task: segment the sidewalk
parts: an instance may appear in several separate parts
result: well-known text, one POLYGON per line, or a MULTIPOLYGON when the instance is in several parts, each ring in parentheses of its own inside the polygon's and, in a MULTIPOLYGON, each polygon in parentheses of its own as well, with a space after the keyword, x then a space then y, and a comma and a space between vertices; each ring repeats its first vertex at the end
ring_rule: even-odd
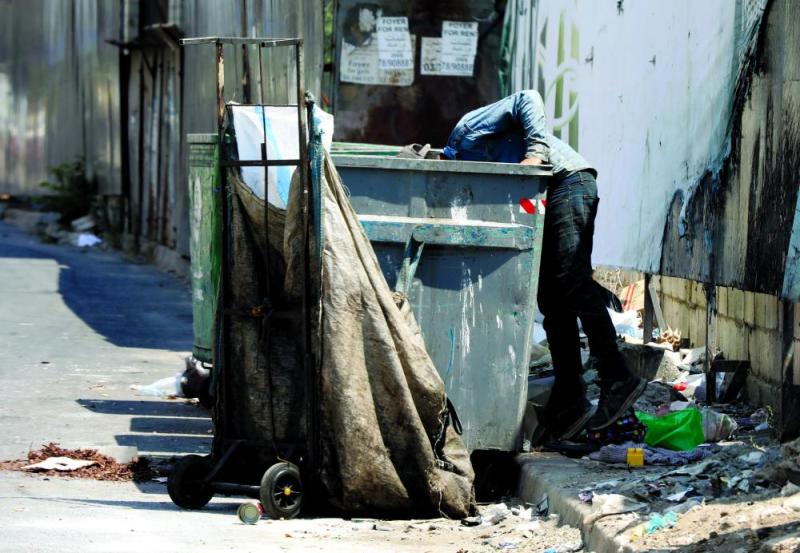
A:
MULTIPOLYGON (((647 485, 659 485, 675 467, 650 467, 635 469, 612 466, 584 459, 570 459, 554 453, 532 453, 518 456, 521 472, 518 494, 523 501, 538 505, 546 495, 550 513, 559 515, 561 522, 580 528, 586 550, 598 553, 656 551, 706 552, 711 551, 727 552, 740 551, 785 552, 800 550, 800 493, 782 497, 776 488, 715 498, 685 512, 678 512, 675 528, 665 528, 650 534, 641 526, 649 520, 649 513, 666 511, 671 508, 681 511, 680 503, 653 498, 647 485), (645 506, 641 511, 602 516, 595 497, 595 506, 579 499, 580 491, 592 488, 595 494, 620 494, 645 506)), ((705 471, 710 478, 713 471, 709 468, 705 471)))

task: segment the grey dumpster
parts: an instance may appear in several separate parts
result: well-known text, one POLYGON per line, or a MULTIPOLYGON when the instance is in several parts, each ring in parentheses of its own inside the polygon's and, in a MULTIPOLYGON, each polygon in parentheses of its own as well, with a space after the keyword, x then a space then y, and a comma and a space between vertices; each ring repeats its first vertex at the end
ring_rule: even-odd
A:
POLYGON ((430 354, 445 383, 448 394, 462 422, 464 439, 470 450, 519 451, 526 400, 530 342, 538 277, 543 217, 539 207, 550 173, 535 167, 510 164, 421 160, 371 156, 336 155, 333 159, 390 285, 395 286, 403 262, 416 267, 414 277, 406 289, 430 354))

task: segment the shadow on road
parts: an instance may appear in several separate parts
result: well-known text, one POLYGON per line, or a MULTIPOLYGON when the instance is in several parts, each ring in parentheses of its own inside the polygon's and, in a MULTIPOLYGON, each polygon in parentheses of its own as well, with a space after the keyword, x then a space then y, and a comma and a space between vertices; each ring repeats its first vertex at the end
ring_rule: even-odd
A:
MULTIPOLYGON (((100 251, 80 250, 74 247, 41 243, 29 235, 5 223, 0 223, 0 259, 28 259, 51 260, 57 265, 40 270, 53 272, 53 283, 68 308, 94 330, 114 345, 124 347, 188 351, 192 345, 192 312, 190 291, 185 283, 151 266, 127 262, 118 255, 100 251)), ((22 273, 31 268, 18 268, 22 273)))
MULTIPOLYGON (((83 398, 76 401, 79 405, 96 413, 107 415, 118 415, 130 417, 130 433, 114 435, 117 445, 136 447, 140 454, 158 463, 169 462, 175 457, 190 453, 204 455, 210 451, 212 439, 212 425, 209 413, 201 407, 181 401, 159 400, 116 400, 83 398)), ((146 483, 136 483, 142 493, 153 494, 163 494, 166 490, 162 488, 154 488, 146 483)))
MULTIPOLYGON (((128 508, 140 510, 171 511, 179 511, 183 510, 171 501, 142 501, 81 499, 80 503, 105 506, 128 508)), ((235 517, 235 513, 242 501, 237 502, 212 502, 202 508, 202 513, 209 513, 220 514, 231 517, 235 517)))
POLYGON ((195 405, 188 404, 183 401, 159 400, 124 400, 90 399, 76 399, 78 404, 85 408, 101 414, 130 415, 136 415, 162 417, 196 418, 210 420, 210 415, 208 411, 195 405))

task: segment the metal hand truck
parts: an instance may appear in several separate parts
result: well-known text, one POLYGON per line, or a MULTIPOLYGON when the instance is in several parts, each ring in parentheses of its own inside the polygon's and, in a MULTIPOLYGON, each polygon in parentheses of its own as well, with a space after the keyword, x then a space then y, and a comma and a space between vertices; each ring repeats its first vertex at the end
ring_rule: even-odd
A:
POLYGON ((314 295, 310 289, 309 266, 309 219, 319 215, 319 183, 312 185, 310 159, 320 154, 309 149, 321 148, 318 133, 314 132, 312 112, 313 100, 305 93, 303 73, 303 42, 301 38, 272 39, 252 38, 205 37, 181 39, 181 46, 214 44, 216 57, 216 106, 222 214, 222 265, 220 269, 220 292, 216 311, 214 363, 212 374, 214 437, 211 456, 187 455, 178 462, 168 480, 169 495, 175 504, 186 509, 201 509, 216 494, 249 496, 260 500, 266 514, 272 518, 294 518, 314 496, 319 478, 318 448, 317 371, 312 350, 311 307, 314 295), (224 169, 231 167, 263 167, 265 174, 264 196, 265 238, 268 231, 269 167, 296 165, 303 189, 305 224, 304 249, 304 288, 300 313, 282 310, 272 302, 278 287, 269 282, 270 260, 266 254, 266 297, 261 305, 249 306, 246 313, 231 303, 231 203, 233 194, 224 169), (230 384, 238 368, 231 360, 228 331, 232 316, 260 318, 261 332, 267 339, 258 341, 266 361, 271 409, 274 404, 270 362, 269 335, 274 324, 295 324, 301 330, 302 360, 298 368, 302 373, 305 437, 288 443, 276 443, 274 409, 271 418, 273 428, 272 436, 249 436, 233 430, 228 409, 237 400, 230 384), (226 126, 232 115, 225 98, 224 49, 226 45, 240 47, 247 65, 248 49, 257 45, 261 104, 249 103, 250 87, 247 68, 243 73, 246 106, 272 107, 264 103, 262 57, 262 49, 288 47, 294 50, 296 91, 297 124, 299 145, 299 159, 267 159, 266 120, 260 160, 236 160, 231 154, 232 147, 226 126), (310 146, 307 139, 309 120, 312 126, 312 138, 310 146))

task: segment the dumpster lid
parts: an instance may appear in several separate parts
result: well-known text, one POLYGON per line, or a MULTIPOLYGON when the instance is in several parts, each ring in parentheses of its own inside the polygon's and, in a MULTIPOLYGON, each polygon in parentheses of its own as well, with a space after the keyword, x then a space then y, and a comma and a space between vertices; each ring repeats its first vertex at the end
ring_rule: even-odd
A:
POLYGON ((392 170, 442 172, 459 173, 500 174, 507 175, 547 177, 553 176, 550 165, 536 166, 506 163, 442 160, 415 159, 381 156, 357 155, 333 155, 332 159, 337 168, 345 167, 356 168, 371 168, 392 170))

